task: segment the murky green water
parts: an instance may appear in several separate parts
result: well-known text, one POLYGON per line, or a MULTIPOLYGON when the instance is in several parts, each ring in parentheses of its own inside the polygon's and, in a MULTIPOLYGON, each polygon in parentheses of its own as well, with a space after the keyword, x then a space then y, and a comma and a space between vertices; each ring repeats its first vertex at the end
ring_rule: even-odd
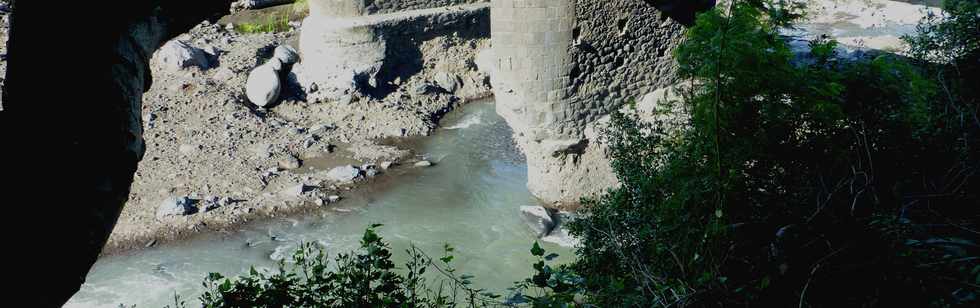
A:
MULTIPOLYGON (((502 291, 514 281, 527 277, 531 270, 529 249, 535 238, 518 216, 518 206, 536 203, 526 187, 527 174, 523 159, 512 144, 510 130, 494 111, 493 104, 485 102, 470 104, 443 120, 443 129, 421 143, 420 148, 437 166, 411 170, 385 187, 365 191, 335 206, 352 209, 350 213, 317 217, 287 219, 247 226, 235 234, 216 234, 177 244, 158 247, 129 255, 110 257, 99 261, 89 274, 87 282, 66 307, 114 307, 121 303, 143 307, 159 307, 173 302, 174 291, 187 299, 189 306, 195 307, 201 281, 207 272, 242 273, 250 266, 273 267, 272 254, 288 251, 302 241, 323 243, 333 253, 354 248, 367 226, 373 223, 386 224, 379 231, 392 245, 396 260, 404 261, 405 249, 414 244, 433 256, 441 255, 443 244, 448 242, 456 247, 456 263, 459 271, 476 275, 475 283, 479 286, 502 291)), ((542 243, 545 248, 569 258, 572 252, 550 244, 542 243)))

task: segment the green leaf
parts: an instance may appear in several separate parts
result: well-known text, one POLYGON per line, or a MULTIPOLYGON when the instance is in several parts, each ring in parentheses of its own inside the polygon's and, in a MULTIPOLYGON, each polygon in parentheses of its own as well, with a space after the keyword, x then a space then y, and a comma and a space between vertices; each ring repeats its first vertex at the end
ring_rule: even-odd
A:
POLYGON ((543 256, 545 252, 545 250, 539 246, 538 242, 534 242, 534 243, 530 251, 532 255, 537 256, 543 256))
POLYGON ((559 256, 557 253, 551 253, 544 257, 546 261, 551 261, 559 256))
POLYGON ((446 255, 448 256, 441 257, 440 260, 443 262, 448 264, 449 263, 454 259, 454 256, 450 255, 446 255))

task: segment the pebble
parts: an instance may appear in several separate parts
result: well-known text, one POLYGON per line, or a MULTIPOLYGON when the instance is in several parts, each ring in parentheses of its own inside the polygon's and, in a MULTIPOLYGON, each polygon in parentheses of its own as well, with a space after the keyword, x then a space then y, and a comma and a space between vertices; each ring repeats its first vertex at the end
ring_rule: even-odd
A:
POLYGON ((301 167, 301 161, 293 155, 287 155, 279 160, 278 163, 279 168, 286 170, 296 169, 301 167))

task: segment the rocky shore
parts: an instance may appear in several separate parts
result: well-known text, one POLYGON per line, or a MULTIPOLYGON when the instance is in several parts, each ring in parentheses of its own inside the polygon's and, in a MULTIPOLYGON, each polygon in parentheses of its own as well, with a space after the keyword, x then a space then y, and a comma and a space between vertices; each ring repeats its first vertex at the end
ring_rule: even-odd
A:
POLYGON ((421 168, 429 165, 409 149, 392 145, 391 139, 429 135, 437 126, 442 115, 468 101, 490 96, 489 81, 473 64, 476 53, 489 46, 488 39, 439 36, 419 42, 421 71, 407 78, 398 78, 388 85, 394 91, 382 97, 353 92, 337 100, 306 99, 315 90, 300 86, 295 75, 285 69, 277 101, 261 107, 246 96, 249 73, 261 64, 273 61, 276 48, 282 45, 296 47, 300 24, 294 23, 290 31, 275 33, 241 34, 231 26, 205 23, 174 39, 156 53, 152 62, 153 85, 143 98, 143 118, 146 153, 139 165, 128 201, 103 252, 109 254, 150 246, 203 232, 225 230, 249 221, 335 207, 351 190, 373 182, 395 168, 421 168))

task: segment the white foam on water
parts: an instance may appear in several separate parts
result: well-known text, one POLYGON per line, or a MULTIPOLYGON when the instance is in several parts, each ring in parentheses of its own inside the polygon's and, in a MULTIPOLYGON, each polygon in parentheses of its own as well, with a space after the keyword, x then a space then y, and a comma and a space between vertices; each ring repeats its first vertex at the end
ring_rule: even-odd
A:
POLYGON ((463 129, 468 128, 474 125, 478 125, 483 124, 483 112, 475 112, 477 113, 470 114, 466 116, 459 122, 453 125, 445 127, 446 130, 463 129))

